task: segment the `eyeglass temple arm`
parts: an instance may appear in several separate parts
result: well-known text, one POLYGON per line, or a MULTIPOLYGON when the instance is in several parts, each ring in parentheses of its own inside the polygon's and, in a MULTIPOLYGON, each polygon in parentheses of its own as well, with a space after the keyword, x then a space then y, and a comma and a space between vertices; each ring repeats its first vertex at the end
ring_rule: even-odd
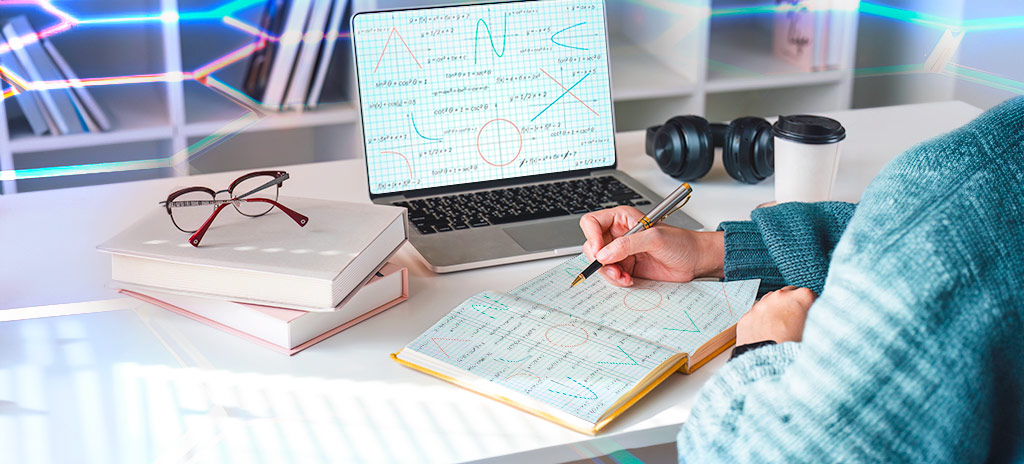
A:
MULTIPOLYGON (((276 201, 260 198, 253 198, 251 199, 243 199, 240 201, 253 202, 263 202, 268 203, 276 207, 285 213, 301 227, 304 227, 308 222, 308 217, 282 205, 276 201)), ((228 206, 228 203, 218 205, 211 215, 197 231, 190 236, 189 242, 193 247, 198 247, 202 239, 212 223, 224 207, 228 206)))
POLYGON ((236 196, 235 198, 241 199, 274 185, 282 183, 290 177, 288 173, 282 173, 281 175, 272 180, 241 195, 236 196))

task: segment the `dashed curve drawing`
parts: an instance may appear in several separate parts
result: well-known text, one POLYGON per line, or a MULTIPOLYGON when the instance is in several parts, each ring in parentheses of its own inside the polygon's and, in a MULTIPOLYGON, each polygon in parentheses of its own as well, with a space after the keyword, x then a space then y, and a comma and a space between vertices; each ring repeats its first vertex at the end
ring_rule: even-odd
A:
POLYGON ((505 378, 505 380, 509 380, 516 377, 525 376, 529 376, 540 380, 543 381, 544 379, 543 377, 527 372, 518 372, 513 374, 512 374, 505 378))
POLYGON ((582 328, 571 324, 560 324, 551 327, 545 331, 545 337, 548 342, 556 346, 569 348, 581 346, 589 340, 589 332, 582 328), (557 341, 552 339, 552 331, 555 331, 557 341), (561 327, 571 327, 575 330, 558 329, 561 327), (569 344, 559 343, 560 342, 570 342, 569 344), (570 343, 577 341, 579 343, 570 343))
POLYGON ((438 342, 438 340, 447 341, 453 341, 470 342, 473 340, 461 339, 439 338, 433 338, 432 336, 431 340, 446 357, 450 358, 450 356, 438 342))
POLYGON ((549 104, 530 120, 532 122, 540 116, 567 94, 569 94, 573 88, 577 86, 592 73, 588 72, 581 78, 575 83, 561 94, 553 101, 549 104))
POLYGON ((470 307, 483 315, 492 319, 496 318, 485 311, 489 310, 502 311, 506 311, 510 308, 500 301, 485 295, 481 296, 489 302, 485 304, 472 304, 470 307))
POLYGON ((519 363, 524 361, 528 359, 530 359, 531 355, 527 355, 522 358, 517 360, 511 360, 505 359, 501 357, 496 358, 496 360, 502 361, 508 363, 519 363))
MULTIPOLYGON (((587 390, 593 397, 586 397, 578 395, 555 390, 551 389, 548 389, 550 392, 575 398, 580 399, 591 400, 595 400, 599 398, 596 392, 591 389, 582 383, 570 377, 565 377, 569 380, 575 383, 581 387, 587 390)), ((552 380, 552 382, 562 386, 567 388, 567 386, 559 383, 552 380)))
POLYGON ((506 13, 504 17, 504 26, 502 36, 502 51, 499 53, 494 43, 494 37, 487 22, 483 19, 478 19, 474 36, 474 64, 477 64, 478 60, 478 49, 477 45, 480 31, 480 26, 483 25, 488 36, 492 50, 496 56, 500 58, 504 55, 506 48, 508 14, 506 13))
POLYGON ((637 366, 641 365, 637 361, 628 354, 621 346, 616 346, 631 362, 628 363, 624 362, 602 362, 600 361, 596 363, 600 364, 621 365, 637 366))
MULTIPOLYGON (((479 156, 488 164, 495 167, 502 167, 507 166, 515 161, 519 157, 522 152, 524 143, 522 133, 517 125, 508 119, 500 118, 496 118, 488 121, 479 129, 477 136, 476 145, 479 156), (481 139, 486 128, 493 123, 498 123, 498 122, 507 124, 513 128, 518 138, 518 147, 515 155, 505 162, 497 161, 489 159, 484 153, 483 147, 493 145, 493 143, 482 143, 481 139)), ((499 139, 498 148, 501 148, 500 137, 499 139)), ((496 129, 500 130, 500 126, 495 126, 496 129)))
POLYGON ((563 47, 578 50, 587 51, 589 48, 575 46, 566 44, 560 42, 555 39, 558 35, 569 30, 586 24, 586 22, 581 22, 565 28, 556 32, 550 36, 550 41, 554 44, 563 47))
POLYGON ((414 130, 418 136, 426 140, 439 142, 443 139, 439 138, 434 138, 428 137, 422 134, 418 128, 415 121, 415 117, 411 112, 409 115, 414 130))
POLYGON ((623 297, 623 304, 626 309, 637 312, 645 312, 654 310, 659 308, 663 302, 663 296, 658 290, 650 288, 635 288, 629 290, 623 297))
POLYGON ((422 66, 411 49, 398 31, 396 27, 392 27, 388 37, 373 72, 375 74, 377 71, 393 36, 397 35, 403 45, 418 67, 422 70, 422 66))
POLYGON ((410 161, 406 156, 401 153, 394 151, 381 151, 380 154, 391 154, 396 155, 402 158, 408 167, 410 180, 414 178, 413 169, 410 161))

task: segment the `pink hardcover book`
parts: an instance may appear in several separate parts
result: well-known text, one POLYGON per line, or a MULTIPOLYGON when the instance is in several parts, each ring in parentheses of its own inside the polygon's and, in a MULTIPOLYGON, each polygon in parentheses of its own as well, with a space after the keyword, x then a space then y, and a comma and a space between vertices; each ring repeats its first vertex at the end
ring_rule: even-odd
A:
POLYGON ((157 291, 126 288, 119 289, 121 293, 174 312, 233 334, 279 352, 292 355, 382 312, 408 299, 408 286, 407 269, 388 262, 360 289, 333 312, 311 312, 198 297, 157 291))

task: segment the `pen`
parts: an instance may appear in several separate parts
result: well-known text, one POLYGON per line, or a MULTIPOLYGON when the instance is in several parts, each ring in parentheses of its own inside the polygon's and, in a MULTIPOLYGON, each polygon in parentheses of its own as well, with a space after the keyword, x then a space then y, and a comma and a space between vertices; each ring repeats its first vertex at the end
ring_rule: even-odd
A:
MULTIPOLYGON (((690 197, 692 190, 688 183, 684 183, 671 193, 660 203, 638 221, 636 225, 623 235, 625 236, 630 235, 643 230, 649 229, 683 206, 690 197)), ((570 287, 574 287, 585 280, 604 265, 595 259, 589 266, 576 276, 570 287)))

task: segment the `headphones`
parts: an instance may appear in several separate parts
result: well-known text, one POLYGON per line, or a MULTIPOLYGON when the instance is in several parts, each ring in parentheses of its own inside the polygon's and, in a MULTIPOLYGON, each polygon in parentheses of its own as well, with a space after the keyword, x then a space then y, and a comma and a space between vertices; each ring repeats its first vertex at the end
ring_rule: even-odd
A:
POLYGON ((774 173, 774 147, 771 126, 765 119, 754 117, 741 117, 728 124, 710 124, 701 116, 674 116, 661 126, 648 127, 646 135, 646 153, 655 159, 662 172, 684 181, 691 181, 704 176, 713 165, 714 147, 722 147, 723 164, 730 177, 745 183, 755 184, 774 173))

